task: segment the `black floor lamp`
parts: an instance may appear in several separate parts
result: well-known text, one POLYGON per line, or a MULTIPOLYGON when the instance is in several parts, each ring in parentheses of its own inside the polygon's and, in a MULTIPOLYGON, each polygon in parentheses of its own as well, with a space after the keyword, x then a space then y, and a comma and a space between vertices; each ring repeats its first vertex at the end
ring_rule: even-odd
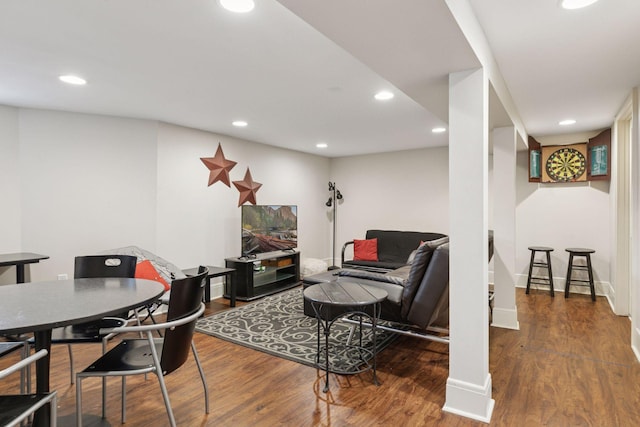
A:
POLYGON ((335 182, 328 182, 329 190, 331 194, 326 204, 327 207, 333 207, 333 227, 332 250, 332 265, 327 269, 332 270, 336 269, 341 268, 335 265, 335 261, 336 257, 335 255, 336 233, 336 219, 338 200, 342 200, 343 198, 342 194, 336 188, 335 182))

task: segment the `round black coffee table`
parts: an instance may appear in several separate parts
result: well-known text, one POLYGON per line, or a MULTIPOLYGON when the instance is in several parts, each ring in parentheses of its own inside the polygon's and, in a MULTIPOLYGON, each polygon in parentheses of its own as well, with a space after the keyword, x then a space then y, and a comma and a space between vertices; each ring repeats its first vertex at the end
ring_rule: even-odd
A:
POLYGON ((325 283, 314 284, 306 288, 303 293, 304 299, 310 302, 317 319, 317 346, 318 350, 317 359, 318 366, 325 369, 325 382, 324 393, 329 391, 329 374, 330 370, 329 359, 329 344, 330 328, 335 321, 347 315, 354 315, 360 317, 360 346, 352 346, 358 349, 358 353, 367 367, 361 371, 372 369, 374 384, 379 385, 376 374, 376 357, 377 353, 376 332, 377 321, 380 314, 380 305, 387 297, 387 292, 381 289, 356 283, 334 281, 325 283), (362 317, 370 319, 372 326, 372 336, 373 346, 371 351, 362 347, 362 317), (320 333, 321 327, 325 337, 324 348, 320 343, 320 333), (364 358, 363 353, 371 354, 372 360, 370 365, 364 358), (320 363, 320 354, 324 355, 324 367, 320 363))

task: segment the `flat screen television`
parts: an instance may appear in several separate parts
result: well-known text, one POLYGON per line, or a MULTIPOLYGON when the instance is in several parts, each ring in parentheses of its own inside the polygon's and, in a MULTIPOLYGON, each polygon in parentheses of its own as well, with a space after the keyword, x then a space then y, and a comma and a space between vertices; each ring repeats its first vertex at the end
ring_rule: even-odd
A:
POLYGON ((297 205, 242 205, 241 221, 242 225, 242 256, 253 256, 257 254, 285 250, 292 250, 297 247, 297 205))

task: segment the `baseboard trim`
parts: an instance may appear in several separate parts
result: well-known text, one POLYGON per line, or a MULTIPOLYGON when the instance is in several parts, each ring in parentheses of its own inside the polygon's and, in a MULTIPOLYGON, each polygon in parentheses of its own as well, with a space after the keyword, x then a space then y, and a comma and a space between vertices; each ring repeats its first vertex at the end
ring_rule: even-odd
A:
POLYGON ((223 296, 224 292, 224 286, 223 282, 219 282, 217 283, 212 283, 210 287, 210 291, 211 291, 210 295, 212 300, 216 298, 219 298, 223 296))
POLYGON ((495 403, 491 396, 491 375, 487 374, 485 384, 481 386, 456 379, 448 378, 446 388, 446 401, 442 411, 451 413, 486 423, 490 422, 495 403))
POLYGON ((632 338, 631 347, 638 361, 640 361, 640 350, 637 345, 640 345, 640 329, 636 328, 632 328, 632 338))
MULTIPOLYGON (((607 296, 612 286, 610 282, 594 281, 595 292, 597 296, 607 296)), ((564 277, 554 277, 554 291, 560 293, 564 293, 566 278, 564 277)), ((516 288, 526 288, 526 286, 528 275, 524 274, 516 274, 516 288)), ((569 293, 589 295, 590 291, 588 287, 580 286, 580 287, 572 285, 569 293)), ((549 291, 549 287, 543 285, 539 287, 532 285, 530 289, 537 289, 541 291, 549 291)))

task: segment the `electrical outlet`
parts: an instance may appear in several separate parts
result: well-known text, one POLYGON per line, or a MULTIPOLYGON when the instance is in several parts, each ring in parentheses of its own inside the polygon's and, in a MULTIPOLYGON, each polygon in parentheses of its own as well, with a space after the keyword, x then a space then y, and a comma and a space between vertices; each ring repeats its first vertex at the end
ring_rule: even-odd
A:
POLYGON ((68 275, 66 274, 58 274, 57 276, 57 280, 66 280, 68 279, 68 275))

